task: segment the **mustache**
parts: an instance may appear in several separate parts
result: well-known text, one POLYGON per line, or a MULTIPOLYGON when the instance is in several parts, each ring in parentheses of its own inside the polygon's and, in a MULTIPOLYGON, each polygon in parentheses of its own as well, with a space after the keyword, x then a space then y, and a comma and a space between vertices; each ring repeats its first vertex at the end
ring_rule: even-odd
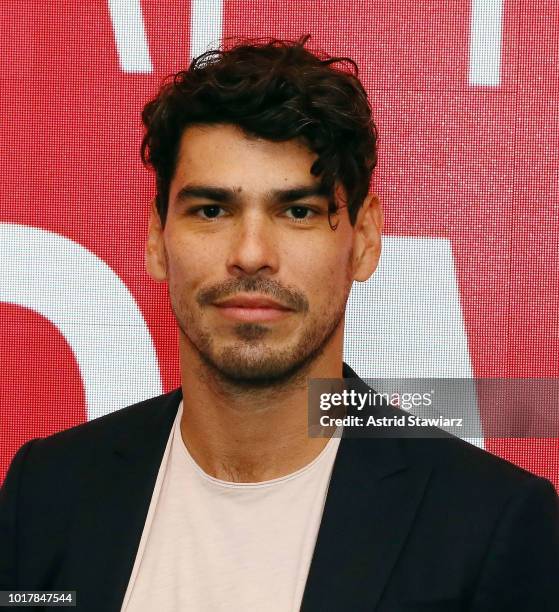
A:
POLYGON ((300 292, 292 288, 285 287, 276 281, 268 278, 256 277, 243 277, 228 280, 201 290, 198 294, 196 300, 200 306, 207 306, 218 300, 223 300, 234 296, 239 293, 250 293, 252 292, 267 296, 296 311, 307 312, 309 308, 309 304, 307 298, 300 292))

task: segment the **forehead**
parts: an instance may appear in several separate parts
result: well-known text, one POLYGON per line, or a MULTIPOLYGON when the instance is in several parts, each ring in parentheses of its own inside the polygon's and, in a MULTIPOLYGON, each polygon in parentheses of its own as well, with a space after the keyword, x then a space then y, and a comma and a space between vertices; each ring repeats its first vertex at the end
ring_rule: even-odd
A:
POLYGON ((249 190, 268 189, 273 186, 284 187, 288 184, 316 184, 319 180, 311 174, 310 170, 317 156, 306 146, 296 139, 283 142, 275 142, 247 135, 238 127, 227 124, 219 125, 196 125, 187 127, 181 137, 174 178, 171 191, 180 190, 180 185, 193 180, 215 184, 217 180, 222 184, 235 184, 249 190))

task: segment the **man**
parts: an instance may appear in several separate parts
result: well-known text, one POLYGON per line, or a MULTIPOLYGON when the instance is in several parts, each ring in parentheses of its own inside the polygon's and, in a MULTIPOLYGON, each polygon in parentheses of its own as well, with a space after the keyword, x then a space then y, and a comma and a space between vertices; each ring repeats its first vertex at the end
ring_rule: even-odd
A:
MULTIPOLYGON (((76 590, 79 611, 193 610, 277 611, 524 610, 557 610, 559 605, 559 509, 552 484, 458 439, 353 438, 345 428, 341 437, 309 437, 307 430, 307 389, 310 378, 358 378, 342 360, 344 311, 353 281, 367 281, 379 262, 383 216, 379 199, 368 190, 375 163, 377 134, 365 92, 355 76, 305 49, 306 37, 295 44, 277 41, 240 44, 228 51, 205 53, 164 87, 144 109, 143 160, 155 168, 157 196, 152 203, 146 249, 146 268, 155 280, 166 282, 179 333, 181 388, 21 447, 13 460, 0 497, 0 589, 76 590)), ((378 413, 393 414, 396 410, 384 405, 378 413)))

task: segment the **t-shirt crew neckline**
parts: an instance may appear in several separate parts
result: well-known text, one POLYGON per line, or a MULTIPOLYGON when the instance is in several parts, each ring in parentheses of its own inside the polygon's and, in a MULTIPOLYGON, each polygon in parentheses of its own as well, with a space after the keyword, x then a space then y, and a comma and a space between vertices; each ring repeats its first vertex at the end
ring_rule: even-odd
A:
POLYGON ((222 480, 207 474, 196 462, 188 450, 182 438, 180 425, 183 409, 183 400, 181 400, 177 414, 175 430, 175 441, 182 450, 181 451, 194 469, 204 480, 216 486, 228 488, 251 490, 274 486, 299 477, 313 469, 318 464, 331 452, 336 449, 339 444, 343 429, 343 426, 337 428, 335 432, 324 447, 317 456, 308 463, 294 472, 277 478, 258 482, 235 482, 222 480))

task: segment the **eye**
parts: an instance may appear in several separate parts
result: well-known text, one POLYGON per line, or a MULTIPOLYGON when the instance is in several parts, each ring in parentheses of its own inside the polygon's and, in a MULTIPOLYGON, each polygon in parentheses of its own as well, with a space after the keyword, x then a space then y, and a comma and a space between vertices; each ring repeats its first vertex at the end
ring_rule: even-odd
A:
POLYGON ((192 210, 193 214, 203 219, 215 219, 221 216, 219 211, 223 212, 223 208, 221 206, 212 204, 213 205, 204 205, 196 208, 192 210))
POLYGON ((302 222, 310 220, 316 213, 310 208, 306 206, 298 205, 289 207, 286 212, 290 212, 291 210, 293 216, 290 217, 293 221, 302 222))

